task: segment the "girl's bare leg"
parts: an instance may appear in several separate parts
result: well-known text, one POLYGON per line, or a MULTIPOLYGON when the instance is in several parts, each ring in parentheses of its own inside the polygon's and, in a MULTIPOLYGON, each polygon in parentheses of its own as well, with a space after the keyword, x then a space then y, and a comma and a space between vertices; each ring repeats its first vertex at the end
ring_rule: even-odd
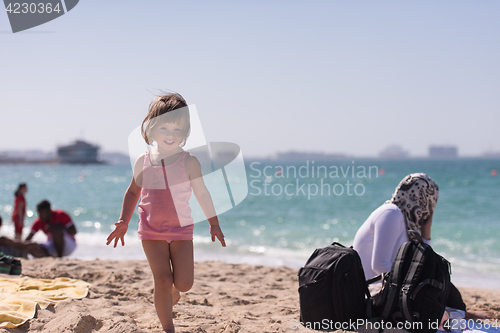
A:
POLYGON ((180 297, 180 293, 175 286, 176 285, 172 285, 172 301, 174 306, 179 302, 181 295, 180 297))
POLYGON ((142 243, 146 256, 154 277, 154 304, 162 327, 165 332, 174 332, 174 328, 172 316, 172 308, 173 304, 172 299, 172 294, 173 276, 170 263, 171 255, 169 245, 166 241, 154 240, 143 240, 142 243))
POLYGON ((183 292, 190 290, 193 284, 194 278, 194 268, 193 245, 192 240, 184 240, 180 241, 172 241, 170 244, 170 252, 173 274, 173 282, 176 290, 183 292))

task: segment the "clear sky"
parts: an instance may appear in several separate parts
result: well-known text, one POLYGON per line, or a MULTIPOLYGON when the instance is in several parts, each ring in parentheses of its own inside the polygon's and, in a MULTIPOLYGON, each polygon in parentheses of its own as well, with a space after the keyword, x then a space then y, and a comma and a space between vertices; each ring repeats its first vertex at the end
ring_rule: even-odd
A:
POLYGON ((0 150, 36 148, 50 151, 79 137, 101 145, 104 151, 127 151, 127 134, 142 122, 153 94, 160 89, 175 90, 196 106, 208 141, 227 141, 239 144, 245 156, 265 156, 280 151, 297 150, 374 156, 389 145, 396 144, 416 155, 425 155, 430 144, 457 145, 461 155, 476 155, 489 150, 500 151, 500 10, 500 2, 487 0, 403 1, 119 1, 82 0, 72 11, 55 20, 22 33, 12 34, 6 12, 0 9, 0 150))

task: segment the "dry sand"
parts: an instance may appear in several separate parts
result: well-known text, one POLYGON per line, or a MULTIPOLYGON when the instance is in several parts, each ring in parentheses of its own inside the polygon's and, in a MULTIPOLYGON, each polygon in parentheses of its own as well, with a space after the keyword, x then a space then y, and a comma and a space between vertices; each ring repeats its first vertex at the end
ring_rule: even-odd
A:
MULTIPOLYGON (((174 309, 176 332, 314 332, 306 329, 297 330, 291 329, 293 321, 298 321, 299 313, 297 271, 289 268, 281 267, 276 268, 260 266, 230 264, 219 262, 196 262, 195 267, 195 284, 189 292, 183 294, 180 302, 174 309)), ((123 333, 140 332, 161 332, 161 327, 153 306, 153 279, 147 261, 84 261, 73 259, 42 258, 23 261, 23 274, 34 277, 43 278, 68 277, 81 279, 92 284, 88 297, 81 300, 67 300, 43 310, 38 309, 36 316, 21 327, 0 332, 40 332, 44 333, 71 332, 83 333, 100 332, 123 333)), ((489 310, 495 313, 496 318, 500 318, 500 290, 490 290, 474 288, 459 288, 470 310, 489 310)))

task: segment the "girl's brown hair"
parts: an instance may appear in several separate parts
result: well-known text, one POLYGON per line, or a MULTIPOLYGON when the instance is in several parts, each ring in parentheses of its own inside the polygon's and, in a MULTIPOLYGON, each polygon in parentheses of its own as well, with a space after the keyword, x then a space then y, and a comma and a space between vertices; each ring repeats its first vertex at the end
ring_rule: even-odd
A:
POLYGON ((147 144, 152 145, 154 138, 152 132, 159 120, 159 116, 161 116, 161 122, 178 123, 183 125, 182 136, 184 138, 180 146, 185 146, 186 140, 190 133, 190 122, 189 111, 187 107, 187 103, 181 95, 177 93, 170 93, 168 94, 162 95, 155 97, 149 106, 149 110, 147 115, 143 121, 141 128, 141 133, 147 144), (185 108, 176 112, 171 112, 169 111, 185 108))

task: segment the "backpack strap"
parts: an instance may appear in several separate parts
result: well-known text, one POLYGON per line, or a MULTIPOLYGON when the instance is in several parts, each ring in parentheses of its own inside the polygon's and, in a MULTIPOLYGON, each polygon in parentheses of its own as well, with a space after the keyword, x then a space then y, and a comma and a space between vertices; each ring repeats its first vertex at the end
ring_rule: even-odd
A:
POLYGON ((424 265, 421 261, 425 251, 425 247, 421 243, 413 242, 417 248, 413 256, 410 266, 409 270, 406 276, 401 290, 402 292, 402 296, 401 300, 402 302, 401 307, 404 316, 407 321, 413 322, 412 316, 410 313, 408 297, 409 298, 409 294, 413 279, 416 273, 417 269, 424 265))
POLYGON ((420 290, 422 288, 426 285, 430 285, 433 287, 440 289, 444 289, 444 283, 438 281, 434 279, 426 279, 420 283, 415 289, 410 296, 410 300, 414 300, 417 294, 420 290))
POLYGON ((367 317, 368 319, 373 318, 373 299, 370 293, 368 286, 373 283, 377 281, 381 280, 384 275, 384 273, 376 276, 366 281, 366 284, 365 293, 367 297, 367 306, 366 311, 367 317))
POLYGON ((390 289, 385 306, 382 312, 382 318, 389 318, 389 315, 393 306, 393 304, 397 297, 397 290, 398 286, 397 281, 398 277, 402 264, 404 256, 406 253, 408 248, 411 244, 411 242, 405 242, 401 247, 399 251, 394 262, 393 269, 390 274, 387 283, 389 283, 389 287, 390 289))

